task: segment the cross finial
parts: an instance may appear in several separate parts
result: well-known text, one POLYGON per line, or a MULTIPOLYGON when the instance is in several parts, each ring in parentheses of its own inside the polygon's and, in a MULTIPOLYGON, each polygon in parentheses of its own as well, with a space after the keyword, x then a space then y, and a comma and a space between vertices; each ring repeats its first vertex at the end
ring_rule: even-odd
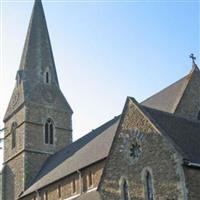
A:
POLYGON ((191 58, 193 63, 195 64, 196 57, 195 57, 193 53, 191 53, 189 57, 191 58))

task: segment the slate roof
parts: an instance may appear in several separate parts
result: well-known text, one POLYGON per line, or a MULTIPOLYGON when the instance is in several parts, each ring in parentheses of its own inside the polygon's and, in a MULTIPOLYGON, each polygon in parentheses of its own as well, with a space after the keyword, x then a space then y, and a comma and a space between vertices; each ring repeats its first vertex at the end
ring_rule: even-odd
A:
POLYGON ((146 101, 141 102, 142 105, 153 108, 159 110, 167 112, 174 113, 175 110, 182 97, 185 90, 187 86, 192 75, 192 73, 189 74, 171 85, 164 89, 152 96, 145 100, 146 101))
POLYGON ((23 193, 21 197, 31 193, 58 180, 77 171, 78 170, 83 168, 91 164, 101 160, 107 157, 119 122, 120 116, 118 116, 99 127, 65 148, 57 153, 51 156, 46 162, 39 173, 36 178, 28 189, 23 193))
POLYGON ((178 151, 183 155, 184 159, 185 159, 196 162, 200 162, 200 122, 196 120, 190 120, 165 112, 160 111, 155 109, 148 108, 143 106, 144 109, 149 113, 152 118, 160 127, 160 128, 164 130, 164 134, 165 134, 171 138, 175 145, 175 147, 178 147, 178 151))

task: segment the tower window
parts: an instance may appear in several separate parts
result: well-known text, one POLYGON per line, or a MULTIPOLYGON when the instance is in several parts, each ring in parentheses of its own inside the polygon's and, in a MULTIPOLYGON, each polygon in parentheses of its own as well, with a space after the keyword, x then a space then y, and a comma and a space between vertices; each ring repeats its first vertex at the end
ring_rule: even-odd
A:
POLYGON ((15 121, 12 125, 11 130, 12 144, 12 149, 16 147, 16 132, 17 124, 15 121))
POLYGON ((53 121, 51 119, 47 119, 46 123, 45 124, 45 144, 54 144, 54 130, 53 121))
POLYGON ((46 83, 49 83, 49 72, 46 72, 46 83))
POLYGON ((147 195, 147 199, 149 200, 153 200, 154 199, 153 190, 153 186, 152 177, 149 171, 147 171, 146 174, 146 181, 147 195))
POLYGON ((197 119, 200 120, 200 110, 198 113, 197 119))

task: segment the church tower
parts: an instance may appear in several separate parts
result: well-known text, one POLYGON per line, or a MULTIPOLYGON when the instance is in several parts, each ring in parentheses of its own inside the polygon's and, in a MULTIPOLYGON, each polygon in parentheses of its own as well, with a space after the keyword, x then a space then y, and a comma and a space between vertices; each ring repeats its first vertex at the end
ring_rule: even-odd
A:
POLYGON ((21 192, 29 186, 48 157, 52 155, 72 142, 72 110, 61 91, 59 85, 51 46, 44 13, 41 0, 35 0, 34 6, 27 34, 19 69, 16 75, 16 84, 12 95, 4 118, 5 128, 6 128, 4 146, 4 151, 3 190, 4 200, 15 200, 21 192))

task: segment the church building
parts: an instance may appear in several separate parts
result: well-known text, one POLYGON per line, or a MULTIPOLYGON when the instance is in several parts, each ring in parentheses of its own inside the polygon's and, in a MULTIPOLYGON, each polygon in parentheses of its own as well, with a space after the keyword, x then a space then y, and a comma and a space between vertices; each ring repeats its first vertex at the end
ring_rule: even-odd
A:
POLYGON ((192 54, 192 70, 182 78, 166 88, 142 102, 138 102, 132 97, 127 97, 122 113, 97 128, 76 141, 72 143, 72 117, 73 111, 60 89, 44 12, 41 0, 35 0, 19 68, 16 74, 16 83, 4 119, 5 126, 4 143, 4 166, 0 176, 0 199, 5 200, 200 200, 200 70, 195 62, 195 58, 192 54))

